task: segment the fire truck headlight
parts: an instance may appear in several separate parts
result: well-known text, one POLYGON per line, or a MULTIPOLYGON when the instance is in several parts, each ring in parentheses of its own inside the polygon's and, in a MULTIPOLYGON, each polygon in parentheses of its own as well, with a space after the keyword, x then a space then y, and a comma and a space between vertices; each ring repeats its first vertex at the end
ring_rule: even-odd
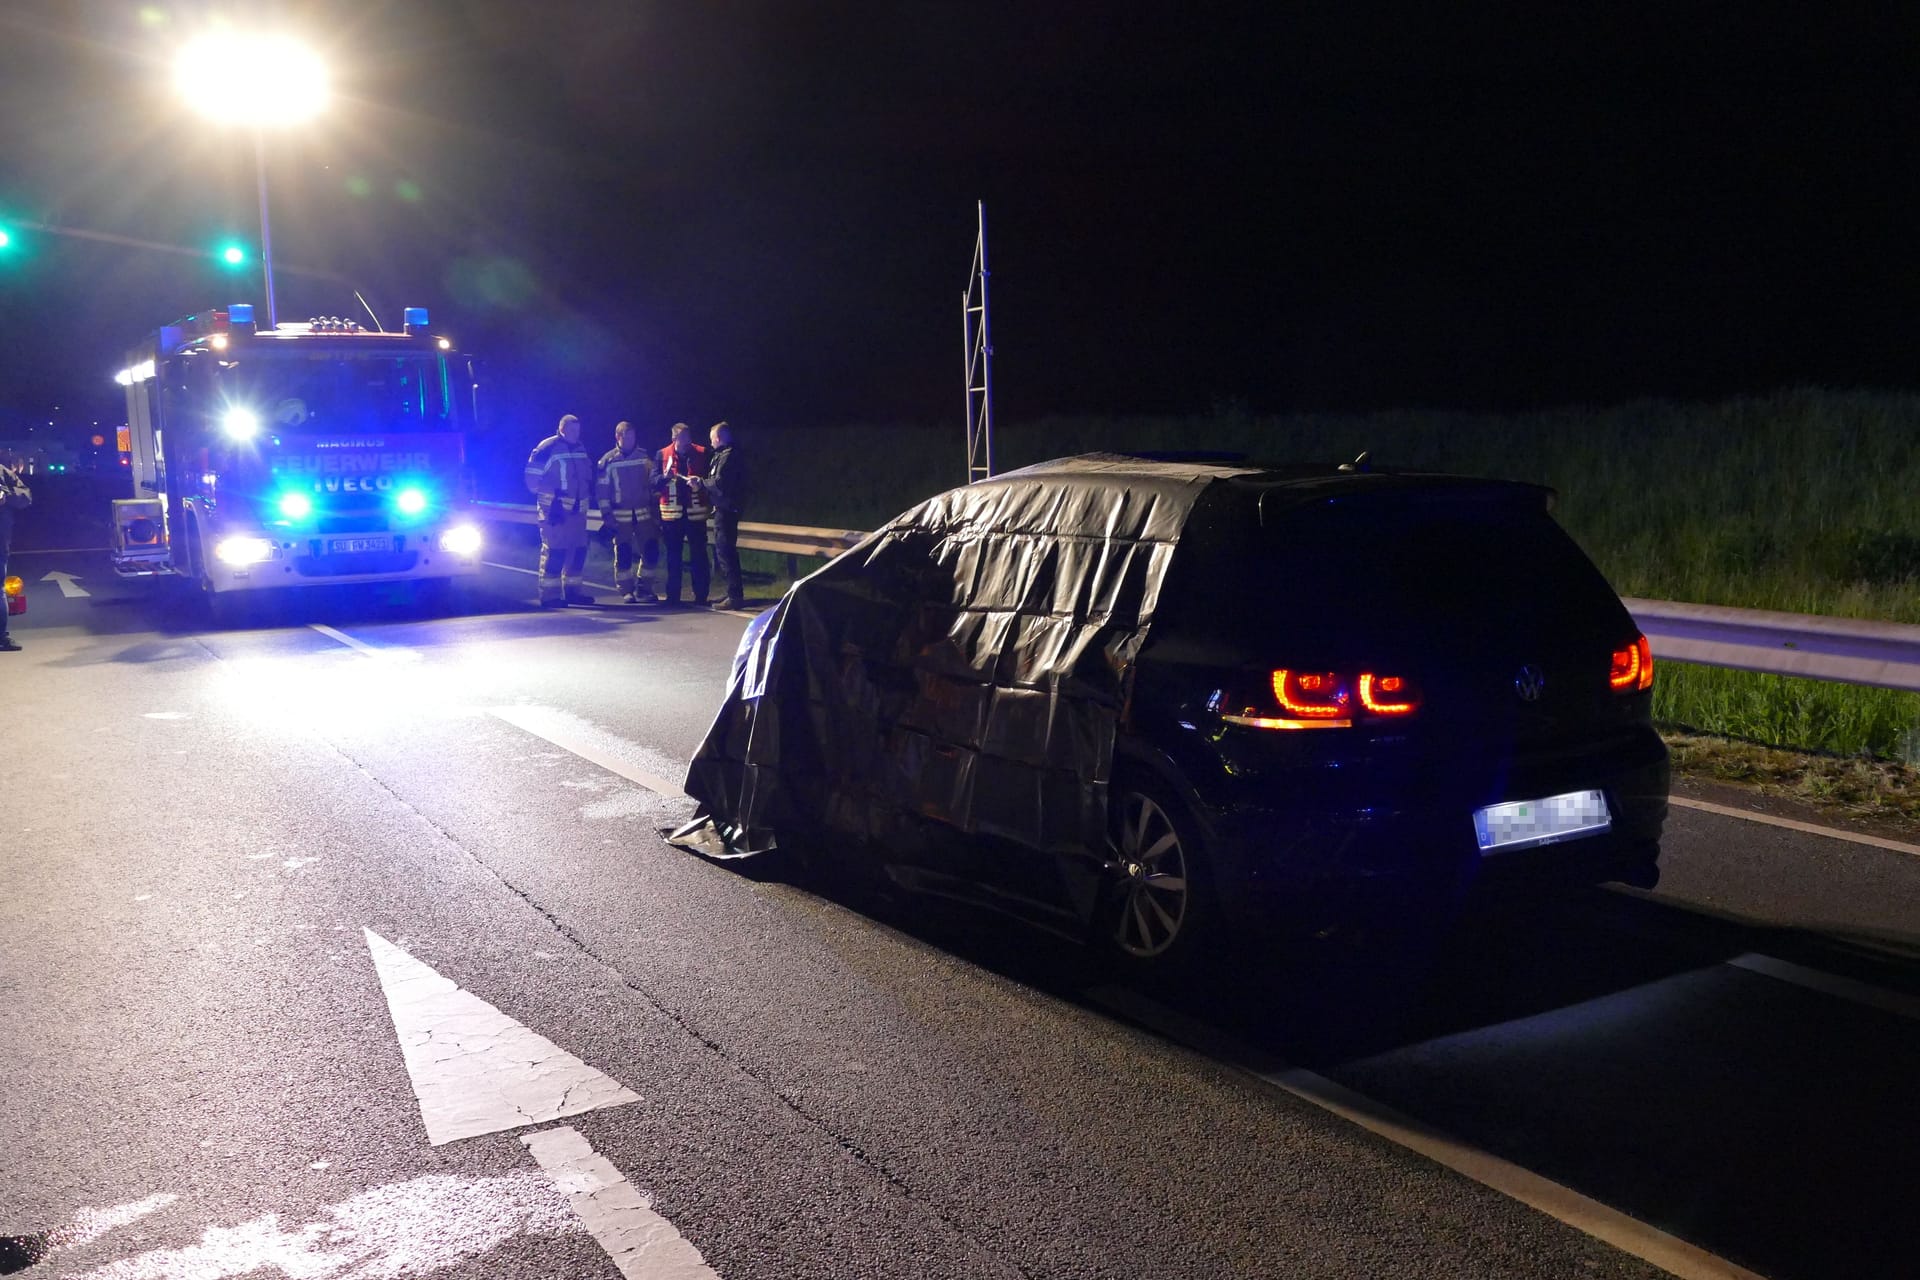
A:
POLYGON ((418 488, 408 488, 399 492, 395 499, 395 505, 401 513, 409 515, 418 515, 426 509, 428 502, 426 494, 418 488))
POLYGON ((482 537, 479 528, 471 525, 461 525, 447 530, 440 535, 439 548, 444 552, 461 556, 473 556, 478 554, 482 545, 482 537))
POLYGON ((258 417, 252 410, 236 407, 227 411, 222 420, 222 429, 229 438, 238 441, 250 440, 259 433, 260 425, 258 417))
POLYGON ((214 550, 215 557, 225 564, 237 567, 253 565, 269 559, 274 545, 265 538, 240 535, 227 537, 217 544, 214 550))
POLYGON ((296 492, 290 492, 282 495, 277 503, 280 514, 290 519, 303 519, 312 513, 312 501, 307 495, 296 492))

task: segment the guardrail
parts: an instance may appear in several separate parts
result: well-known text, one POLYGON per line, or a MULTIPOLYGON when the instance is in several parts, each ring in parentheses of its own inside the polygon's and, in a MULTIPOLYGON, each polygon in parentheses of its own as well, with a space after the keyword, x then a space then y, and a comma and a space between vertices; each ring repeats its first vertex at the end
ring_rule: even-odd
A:
POLYGON ((1920 692, 1920 625, 1629 598, 1623 601, 1650 641, 1656 658, 1727 668, 1916 692, 1920 692))
MULTIPOLYGON (((868 535, 862 531, 827 529, 743 521, 740 526, 739 545, 744 548, 788 555, 789 559, 803 556, 830 559, 849 548, 868 535)), ((470 505, 492 519, 502 522, 532 525, 539 521, 534 505, 484 501, 475 501, 470 505)), ((603 522, 597 512, 588 511, 589 531, 600 531, 603 522)))
MULTIPOLYGON (((1708 605, 1627 598, 1623 601, 1650 642, 1657 659, 1915 692, 1920 692, 1920 625, 1850 619, 1708 605)), ((867 535, 859 531, 741 522, 741 547, 785 554, 792 560, 800 556, 833 558, 867 535)), ((474 505, 496 520, 533 525, 537 518, 532 505, 477 501, 474 505)), ((589 513, 589 529, 600 528, 599 515, 589 513)))

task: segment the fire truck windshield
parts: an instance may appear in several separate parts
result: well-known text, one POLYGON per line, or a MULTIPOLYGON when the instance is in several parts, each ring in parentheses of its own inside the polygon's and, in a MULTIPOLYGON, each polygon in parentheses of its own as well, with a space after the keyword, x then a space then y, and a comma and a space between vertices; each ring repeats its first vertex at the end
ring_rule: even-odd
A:
POLYGON ((220 370, 212 394, 223 407, 240 407, 252 413, 265 431, 307 434, 446 432, 464 429, 460 402, 445 357, 422 353, 334 351, 261 351, 220 370))

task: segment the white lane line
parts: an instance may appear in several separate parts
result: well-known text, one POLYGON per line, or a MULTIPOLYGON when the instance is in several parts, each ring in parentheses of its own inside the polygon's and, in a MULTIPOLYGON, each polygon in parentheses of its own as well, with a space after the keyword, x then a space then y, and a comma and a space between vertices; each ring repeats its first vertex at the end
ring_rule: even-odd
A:
POLYGON ((1261 1078, 1292 1094, 1581 1231, 1684 1280, 1763 1280, 1757 1274, 1506 1160, 1463 1143, 1442 1132, 1313 1073, 1298 1069, 1275 1073, 1259 1072, 1261 1078))
POLYGON ((76 1249, 92 1243, 115 1229, 128 1225, 177 1201, 179 1197, 172 1193, 155 1193, 139 1201, 108 1208, 81 1208, 77 1210, 70 1224, 55 1230, 40 1238, 41 1247, 48 1253, 76 1249))
POLYGON ((1101 987, 1085 993, 1096 1002, 1182 1045, 1246 1072, 1275 1087, 1684 1280, 1765 1280, 1762 1276, 1509 1161, 1472 1146, 1319 1075, 1277 1063, 1226 1035, 1137 993, 1119 988, 1101 987))
MULTIPOLYGON (((481 561, 485 566, 531 576, 538 576, 538 570, 488 561, 481 561)), ((610 584, 605 584, 588 580, 584 583, 587 586, 610 592, 618 592, 618 588, 610 584)))
MULTIPOLYGON (((285 1221, 274 1211, 231 1225, 207 1222, 197 1241, 173 1247, 153 1242, 157 1232, 134 1237, 129 1245, 142 1250, 82 1271, 70 1269, 60 1274, 94 1280, 207 1280, 267 1274, 303 1280, 501 1273, 484 1261, 509 1243, 532 1241, 535 1247, 579 1235, 578 1220, 542 1174, 522 1169, 500 1177, 464 1177, 442 1172, 366 1188, 341 1201, 305 1209, 285 1221)), ((184 1209, 175 1211, 176 1232, 192 1220, 184 1209)))
POLYGON ((685 795, 682 786, 641 768, 618 753, 614 748, 623 744, 611 735, 593 730, 568 716, 538 706, 507 706, 491 708, 490 713, 520 729, 663 796, 674 797, 685 795))
POLYGON ((593 1150, 585 1137, 569 1126, 525 1135, 521 1139, 563 1194, 567 1195, 576 1214, 609 1255, 621 1275, 629 1280, 720 1280, 696 1248, 679 1233, 672 1223, 653 1211, 647 1198, 629 1183, 612 1164, 593 1150))
POLYGON ((330 626, 310 622, 309 627, 320 634, 369 656, 378 657, 386 656, 390 651, 355 638, 330 626))
POLYGON ((396 1031, 430 1144, 437 1146, 463 1138, 506 1130, 641 1100, 638 1095, 464 989, 372 931, 363 929, 396 1031))
MULTIPOLYGON (((488 561, 480 562, 489 567, 531 576, 538 576, 537 570, 530 569, 488 561)), ((757 610, 722 611, 716 610, 707 610, 710 612, 723 613, 745 618, 757 617, 757 610)), ((599 590, 618 593, 619 588, 614 585, 588 581, 584 584, 599 590)))
POLYGON ((1756 953, 1748 953, 1726 961, 1728 965, 1914 1020, 1920 1020, 1920 997, 1881 987, 1862 981, 1831 974, 1756 953))
POLYGON ((1688 798, 1671 796, 1670 804, 1700 811, 1878 848, 1920 858, 1920 845, 1867 835, 1688 798))

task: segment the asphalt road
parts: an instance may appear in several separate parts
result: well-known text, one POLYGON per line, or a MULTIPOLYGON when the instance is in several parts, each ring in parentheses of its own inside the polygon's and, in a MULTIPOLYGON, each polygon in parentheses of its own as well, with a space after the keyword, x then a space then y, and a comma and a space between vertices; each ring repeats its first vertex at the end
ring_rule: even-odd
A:
POLYGON ((1355 943, 1297 950, 1175 992, 1120 985, 1081 948, 962 910, 911 902, 848 902, 692 859, 659 837, 692 809, 672 788, 709 723, 742 618, 620 608, 536 612, 528 575, 492 568, 453 617, 375 593, 319 592, 233 631, 210 631, 181 600, 112 578, 97 552, 17 553, 32 594, 19 654, 0 655, 0 1011, 0 1235, 32 1236, 33 1276, 933 1277, 1911 1277, 1920 1240, 1908 1203, 1920 1176, 1920 855, 1684 808, 1674 812, 1659 891, 1597 890, 1559 906, 1477 916, 1432 954, 1355 943))

